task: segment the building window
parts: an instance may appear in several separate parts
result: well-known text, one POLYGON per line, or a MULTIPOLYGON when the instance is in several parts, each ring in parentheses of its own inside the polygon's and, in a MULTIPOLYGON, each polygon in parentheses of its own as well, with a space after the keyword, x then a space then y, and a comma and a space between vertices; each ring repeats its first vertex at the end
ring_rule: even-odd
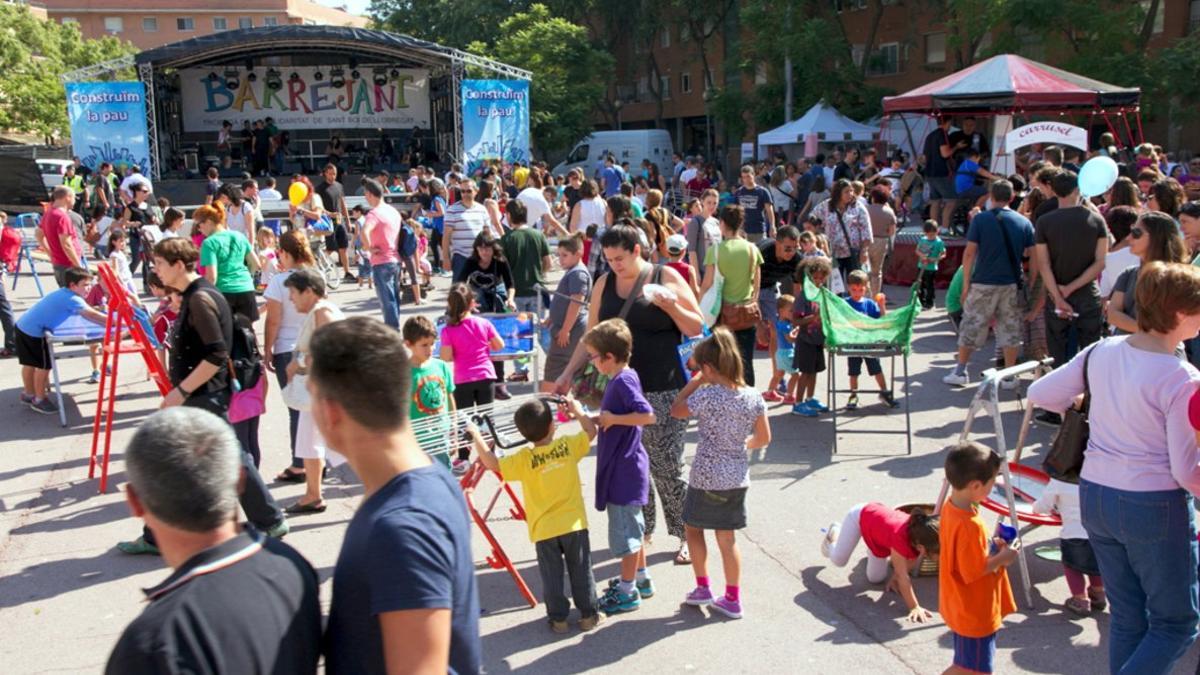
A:
POLYGON ((660 45, 662 48, 666 48, 670 47, 671 43, 671 39, 670 26, 663 28, 661 32, 660 39, 660 45))
POLYGON ((213 29, 215 31, 224 31, 228 29, 227 19, 223 17, 215 17, 212 19, 213 29))
POLYGON ((104 30, 109 33, 119 33, 123 32, 123 17, 104 17, 104 30))
POLYGON ((238 26, 240 29, 253 28, 253 19, 249 17, 242 17, 238 19, 238 26))
POLYGON ((925 64, 943 64, 946 60, 946 33, 932 33, 925 36, 925 64))
POLYGON ((680 89, 681 93, 686 94, 692 93, 692 88, 690 72, 685 72, 680 74, 680 89))
POLYGON ((181 17, 176 19, 177 31, 189 32, 194 30, 194 19, 191 17, 181 17))
POLYGON ((642 101, 648 99, 648 77, 640 77, 637 83, 636 101, 642 101))
POLYGON ((1195 30, 1200 24, 1200 0, 1191 0, 1189 12, 1189 31, 1195 30))
POLYGON ((263 26, 278 26, 278 19, 275 17, 264 17, 263 22, 263 26))
POLYGON ((861 67, 863 61, 865 49, 865 45, 861 44, 853 44, 851 47, 851 54, 853 62, 856 67, 861 67))
POLYGON ((767 67, 765 63, 760 62, 755 69, 755 85, 765 85, 768 80, 768 74, 767 67))
POLYGON ((69 17, 62 17, 60 22, 64 25, 69 24, 78 24, 77 18, 67 16, 69 17))
POLYGON ((158 32, 158 25, 157 18, 153 17, 144 17, 142 20, 142 30, 145 32, 158 32))
MULTIPOLYGON (((1165 10, 1166 0, 1160 0, 1157 6, 1157 10, 1153 22, 1153 34, 1160 34, 1164 31, 1165 10)), ((1141 0, 1140 3, 1144 12, 1150 11, 1151 0, 1141 0)))
POLYGON ((872 53, 867 64, 867 76, 878 76, 895 74, 899 72, 899 43, 888 43, 880 45, 879 49, 872 53))
POLYGON ((868 0, 834 0, 833 4, 835 11, 840 12, 844 11, 861 10, 867 7, 868 0))
POLYGON ((671 80, 670 76, 665 75, 660 77, 660 98, 665 101, 671 99, 671 80))

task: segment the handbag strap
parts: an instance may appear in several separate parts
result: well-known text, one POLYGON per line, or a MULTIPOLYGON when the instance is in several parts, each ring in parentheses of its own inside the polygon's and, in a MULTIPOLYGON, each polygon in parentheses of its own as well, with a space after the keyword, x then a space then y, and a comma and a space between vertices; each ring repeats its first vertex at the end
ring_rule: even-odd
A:
POLYGON ((996 219, 997 224, 1003 237, 1005 252, 1011 268, 1016 279, 1016 284, 1018 289, 1023 289, 1025 285, 1024 281, 1024 277, 1015 255, 1012 249, 1010 239, 1006 228, 1000 219, 999 215, 1002 209, 993 209, 991 212, 996 219))
POLYGON ((1088 362, 1092 353, 1097 346, 1103 342, 1103 339, 1087 349, 1084 359, 1083 369, 1084 391, 1084 396, 1081 411, 1085 416, 1089 413, 1091 400, 1089 376, 1088 373, 1088 362))
POLYGON ((632 306, 650 275, 656 267, 652 265, 643 269, 640 273, 630 293, 626 298, 622 307, 618 314, 618 318, 624 320, 627 316, 632 306))
POLYGON ((842 213, 835 207, 833 209, 841 229, 846 240, 846 245, 849 250, 853 248, 850 236, 843 219, 842 213))

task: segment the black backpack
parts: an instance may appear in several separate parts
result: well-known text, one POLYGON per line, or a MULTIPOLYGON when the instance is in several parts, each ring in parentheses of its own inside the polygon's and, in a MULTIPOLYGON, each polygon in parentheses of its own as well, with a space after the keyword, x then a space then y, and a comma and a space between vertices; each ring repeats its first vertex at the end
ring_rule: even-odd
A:
POLYGON ((265 369, 253 326, 247 317, 240 314, 233 314, 233 339, 230 348, 229 370, 232 388, 235 392, 249 390, 256 386, 265 369))

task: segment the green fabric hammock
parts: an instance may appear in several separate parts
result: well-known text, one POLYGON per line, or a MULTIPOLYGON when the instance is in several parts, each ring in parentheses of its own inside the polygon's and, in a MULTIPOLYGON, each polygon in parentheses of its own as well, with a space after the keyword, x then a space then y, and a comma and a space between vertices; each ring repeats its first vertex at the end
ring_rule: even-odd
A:
POLYGON ((845 347, 869 348, 874 347, 882 348, 899 347, 905 355, 910 353, 913 322, 919 310, 918 296, 914 287, 907 305, 887 312, 882 318, 874 319, 858 312, 843 299, 824 287, 817 287, 806 277, 804 283, 804 295, 807 300, 819 303, 822 325, 827 349, 836 350, 845 347))

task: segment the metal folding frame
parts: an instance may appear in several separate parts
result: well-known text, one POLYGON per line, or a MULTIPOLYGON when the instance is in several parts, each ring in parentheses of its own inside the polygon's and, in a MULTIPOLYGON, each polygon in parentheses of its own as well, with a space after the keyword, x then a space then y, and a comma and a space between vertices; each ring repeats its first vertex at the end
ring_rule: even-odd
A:
POLYGON ((858 390, 838 389, 836 382, 836 365, 838 356, 869 358, 889 358, 892 391, 896 391, 896 358, 900 357, 902 361, 904 385, 902 394, 904 402, 905 430, 878 430, 872 429, 843 431, 847 434, 862 434, 889 435, 904 434, 906 438, 906 455, 912 455, 911 410, 909 386, 910 382, 907 353, 901 345, 880 346, 876 345, 849 345, 829 349, 829 374, 827 378, 827 398, 832 416, 834 443, 833 454, 838 453, 838 406, 836 398, 837 393, 858 393, 858 390))

